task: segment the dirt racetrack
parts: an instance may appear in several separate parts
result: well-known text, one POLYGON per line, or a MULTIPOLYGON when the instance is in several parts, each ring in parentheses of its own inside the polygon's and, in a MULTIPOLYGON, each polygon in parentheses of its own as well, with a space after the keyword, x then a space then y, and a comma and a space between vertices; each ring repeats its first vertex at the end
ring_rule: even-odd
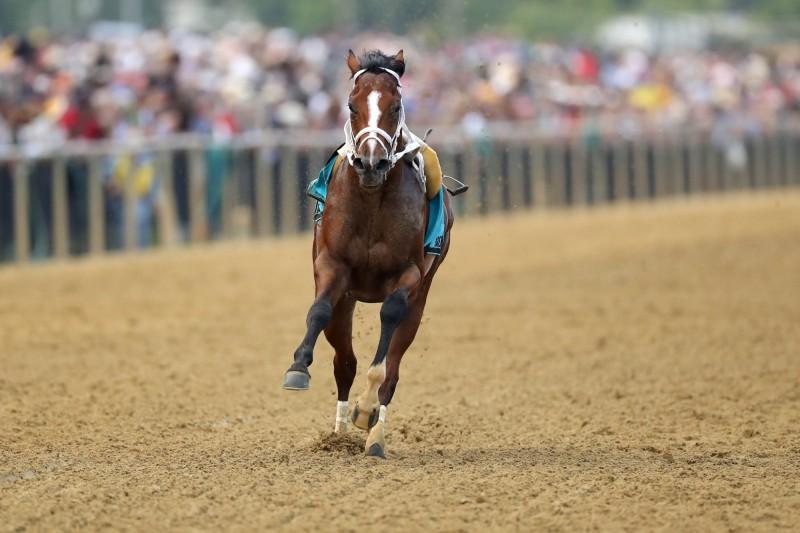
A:
MULTIPOLYGON (((0 270, 0 530, 221 530, 548 530, 797 531, 800 526, 800 194, 784 193, 547 214, 523 214, 457 223, 452 252, 433 288, 421 334, 404 360, 398 392, 388 414, 387 461, 363 457, 360 431, 345 439, 330 439, 335 409, 330 347, 320 339, 308 394, 281 391, 281 377, 302 334, 312 289, 308 237, 0 270)), ((352 396, 365 386, 364 370, 376 344, 377 306, 358 307, 356 347, 363 363, 352 396)))

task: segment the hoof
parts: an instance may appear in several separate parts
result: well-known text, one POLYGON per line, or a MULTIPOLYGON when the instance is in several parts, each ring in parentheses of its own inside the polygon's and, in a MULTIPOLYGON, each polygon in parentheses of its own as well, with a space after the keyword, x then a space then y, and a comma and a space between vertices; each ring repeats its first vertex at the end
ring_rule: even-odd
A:
POLYGON ((310 375, 303 372, 292 370, 286 372, 283 384, 283 389, 288 390, 300 391, 303 390, 308 390, 309 387, 310 375))
POLYGON ((366 451, 366 456, 374 457, 378 457, 383 459, 387 458, 385 456, 384 450, 382 445, 378 443, 373 443, 366 451))
POLYGON ((356 404, 353 410, 351 419, 354 425, 359 428, 365 430, 371 429, 378 421, 379 414, 378 407, 370 412, 360 410, 358 404, 356 404))

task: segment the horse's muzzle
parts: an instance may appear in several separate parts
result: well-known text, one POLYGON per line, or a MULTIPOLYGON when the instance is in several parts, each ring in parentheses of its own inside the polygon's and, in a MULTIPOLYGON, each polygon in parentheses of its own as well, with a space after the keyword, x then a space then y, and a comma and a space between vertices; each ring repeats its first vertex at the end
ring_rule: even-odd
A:
POLYGON ((353 166, 359 178, 359 182, 360 186, 366 189, 375 189, 381 186, 385 182, 387 173, 390 168, 390 164, 389 160, 384 158, 376 159, 364 157, 356 157, 353 161, 353 166))

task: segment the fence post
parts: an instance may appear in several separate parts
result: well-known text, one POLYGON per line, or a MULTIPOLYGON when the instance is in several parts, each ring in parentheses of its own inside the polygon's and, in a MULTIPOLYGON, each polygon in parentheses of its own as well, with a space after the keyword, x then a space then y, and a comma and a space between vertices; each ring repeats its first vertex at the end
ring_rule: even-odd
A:
POLYGON ((481 215, 485 215, 489 212, 488 197, 488 162, 486 154, 476 154, 476 166, 478 182, 478 210, 481 215))
POLYGON ((715 192, 720 189, 719 182, 719 160, 717 147, 713 140, 709 139, 706 150, 707 150, 706 167, 706 192, 715 192))
POLYGON ((590 169, 587 163, 587 157, 585 144, 579 140, 571 144, 570 148, 571 162, 569 166, 570 170, 571 196, 570 200, 573 205, 587 205, 591 204, 591 180, 590 169))
POLYGON ((672 191, 675 196, 680 196, 685 194, 685 180, 688 169, 688 154, 685 149, 680 136, 677 136, 672 139, 671 148, 672 151, 671 156, 673 160, 671 181, 672 179, 672 191))
POLYGON ((525 208, 530 208, 533 204, 533 190, 532 175, 531 152, 531 147, 527 144, 523 144, 520 149, 521 178, 522 198, 523 204, 525 208))
POLYGON ((510 161, 511 154, 510 153, 511 147, 508 145, 501 145, 497 153, 499 166, 499 170, 496 183, 496 189, 500 190, 498 196, 500 210, 505 211, 510 211, 511 207, 510 171, 511 162, 510 161))
POLYGON ((754 184, 757 189, 768 187, 768 163, 766 155, 765 140, 763 133, 753 140, 754 146, 754 184))
POLYGON ((190 150, 189 173, 189 209, 190 241, 194 243, 202 241, 206 236, 206 167, 203 149, 196 147, 190 150))
POLYGON ((629 201, 631 185, 630 186, 632 162, 630 160, 631 155, 628 149, 627 141, 622 141, 617 143, 613 151, 614 179, 614 188, 616 201, 629 201))
POLYGON ((531 147, 532 157, 532 207, 539 208, 545 207, 548 203, 547 196, 547 168, 545 143, 538 139, 531 147))
POLYGON ((739 139, 739 147, 742 152, 740 155, 743 159, 739 161, 739 165, 733 170, 731 174, 733 177, 733 187, 738 190, 743 190, 747 188, 748 182, 747 173, 748 175, 749 161, 750 154, 748 152, 746 143, 744 139, 739 139))
POLYGON ((574 203, 575 181, 575 173, 573 155, 573 146, 570 141, 564 140, 561 145, 562 153, 561 161, 559 162, 562 167, 563 177, 563 205, 570 206, 574 203))
POLYGON ((286 229, 283 224, 283 214, 284 208, 282 204, 283 184, 282 178, 284 169, 282 152, 283 148, 275 147, 272 153, 272 158, 270 162, 270 175, 272 192, 271 196, 272 200, 272 223, 275 230, 275 235, 280 235, 284 233, 286 229))
POLYGON ((775 142, 779 160, 779 174, 778 178, 780 186, 784 187, 789 184, 788 169, 788 151, 781 131, 776 129, 775 138, 775 142))
POLYGON ((298 231, 303 232, 308 230, 311 226, 313 215, 313 207, 306 193, 307 187, 311 180, 312 166, 312 149, 305 147, 297 151, 296 156, 296 166, 297 170, 296 174, 298 215, 298 231))
POLYGON ((30 255, 30 226, 29 207, 30 203, 29 194, 28 171, 28 162, 20 157, 15 163, 13 176, 14 188, 14 213, 15 247, 15 258, 17 262, 28 262, 30 255))
POLYGON ((719 187, 721 191, 727 191, 736 188, 736 178, 734 174, 734 170, 731 166, 729 159, 730 144, 726 144, 718 149, 719 181, 719 187))
POLYGON ((632 189, 630 195, 631 199, 637 200, 648 197, 649 179, 648 151, 649 141, 645 142, 631 142, 630 145, 633 156, 633 175, 631 179, 632 189))
POLYGON ((98 156, 91 156, 88 158, 89 170, 89 243, 90 254, 102 254, 105 250, 105 203, 103 187, 102 167, 101 166, 102 162, 98 156))
POLYGON ((716 191, 726 191, 726 170, 727 164, 725 150, 720 146, 716 144, 712 144, 716 168, 715 177, 716 191))
POLYGON ((613 142, 604 146, 602 158, 606 171, 606 197, 608 202, 612 203, 618 201, 620 188, 619 187, 620 183, 618 163, 617 157, 620 153, 616 145, 613 142))
MULTIPOLYGON (((238 149, 233 146, 218 146, 214 146, 214 150, 224 150, 222 158, 226 164, 221 176, 222 184, 217 184, 221 197, 219 201, 219 226, 215 228, 218 232, 213 238, 224 238, 237 237, 241 235, 243 221, 237 217, 242 213, 237 213, 234 208, 238 196, 238 192, 246 181, 247 166, 245 157, 246 153, 244 149, 238 149), (233 220, 235 215, 238 220, 233 220)), ((209 237, 212 237, 212 226, 211 213, 208 213, 209 227, 209 237)), ((213 173, 208 178, 210 183, 218 178, 213 173)), ((220 157, 217 153, 216 157, 220 157)))
POLYGON ((480 159, 479 171, 481 214, 485 215, 497 211, 500 204, 499 199, 500 177, 501 169, 499 168, 502 164, 500 154, 503 148, 499 145, 493 142, 490 149, 486 149, 480 159))
POLYGON ((654 186, 651 195, 655 198, 660 198, 668 196, 672 193, 672 165, 673 163, 671 147, 669 140, 661 136, 655 142, 653 148, 653 174, 654 186))
MULTIPOLYGON (((136 174, 135 169, 135 165, 132 165, 132 170, 125 176, 125 180, 123 184, 124 222, 124 247, 126 251, 133 251, 137 249, 138 245, 137 200, 136 196, 135 183, 136 174)), ((137 159, 136 154, 131 153, 129 156, 132 162, 137 159)))
POLYGON ((548 207, 557 206, 563 206, 565 202, 566 181, 565 176, 565 168, 564 161, 565 155, 561 145, 560 139, 545 146, 546 179, 547 195, 546 199, 548 207))
POLYGON ((69 239, 68 204, 66 162, 63 157, 56 157, 53 161, 53 182, 52 215, 53 254, 55 258, 63 259, 69 255, 69 239))
POLYGON ((156 157, 156 170, 160 176, 160 189, 158 192, 158 231, 159 241, 161 246, 173 246, 178 242, 177 219, 176 214, 177 210, 175 205, 172 154, 170 151, 159 151, 156 157))
POLYGON ((277 234, 278 228, 275 224, 275 215, 274 210, 275 200, 273 182, 269 162, 267 158, 272 148, 268 147, 258 147, 255 153, 255 190, 256 220, 257 234, 262 237, 271 234, 277 234))
MULTIPOLYGON (((452 157, 453 171, 455 178, 462 181, 467 184, 474 183, 474 180, 470 179, 466 174, 466 167, 464 161, 465 157, 462 151, 463 146, 459 146, 458 148, 454 149, 452 157)), ((466 195, 462 195, 455 197, 455 211, 460 217, 466 214, 466 195)))
POLYGON ((687 192, 690 196, 702 190, 703 179, 702 174, 704 173, 702 144, 701 139, 696 135, 690 135, 689 142, 689 176, 687 192))
POLYGON ((541 146, 543 163, 542 184, 543 193, 542 198, 542 204, 545 208, 549 208, 556 202, 554 181, 556 181, 554 175, 554 161, 555 157, 553 151, 552 141, 548 139, 543 142, 541 146))
POLYGON ((785 149, 787 158, 786 163, 786 172, 787 184, 790 185, 800 183, 800 177, 798 173, 800 170, 798 167, 798 159, 796 150, 800 148, 792 131, 788 131, 784 130, 783 132, 785 149))
POLYGON ((282 147, 279 155, 281 163, 280 194, 279 198, 280 202, 281 224, 282 231, 286 234, 296 232, 298 229, 300 213, 300 207, 298 203, 297 180, 297 155, 295 150, 289 147, 282 147))
POLYGON ((782 165, 780 146, 776 132, 771 132, 767 138, 768 142, 770 148, 768 152, 770 161, 771 179, 770 177, 771 185, 774 187, 780 186, 782 183, 781 169, 782 165))
POLYGON ((590 183, 591 189, 590 193, 593 204, 602 204, 608 202, 608 182, 607 167, 605 163, 604 152, 605 149, 603 144, 599 142, 593 146, 589 152, 589 159, 588 163, 591 174, 591 179, 590 183))
POLYGON ((746 157, 746 165, 744 171, 744 182, 743 187, 753 189, 756 187, 756 153, 755 144, 752 138, 746 137, 744 142, 746 157))

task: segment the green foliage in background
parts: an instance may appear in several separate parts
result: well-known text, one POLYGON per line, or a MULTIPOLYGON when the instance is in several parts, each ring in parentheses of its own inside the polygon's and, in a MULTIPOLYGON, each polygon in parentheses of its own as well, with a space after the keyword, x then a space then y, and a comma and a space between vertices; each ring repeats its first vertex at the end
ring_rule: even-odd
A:
MULTIPOLYGON (((445 38, 479 32, 502 32, 533 38, 573 38, 584 35, 604 19, 622 13, 665 15, 683 12, 734 11, 744 12, 781 28, 800 31, 800 0, 371 0, 204 0, 218 14, 246 11, 269 26, 289 26, 304 34, 329 31, 390 30, 397 32, 416 31, 445 38)), ((117 20, 128 18, 152 27, 162 24, 172 0, 0 0, 0 31, 7 32, 25 30, 38 25, 62 32, 78 33, 94 19, 117 20)), ((203 0, 192 0, 196 4, 202 4, 203 0)))
POLYGON ((286 25, 305 33, 323 31, 333 28, 349 30, 372 29, 405 32, 417 30, 449 37, 456 34, 500 31, 533 38, 558 38, 584 35, 602 21, 619 13, 634 13, 665 16, 680 13, 697 13, 726 10, 743 12, 768 22, 779 22, 784 25, 800 25, 800 0, 390 0, 333 0, 329 1, 309 0, 237 0, 249 5, 261 20, 273 25, 286 25))

